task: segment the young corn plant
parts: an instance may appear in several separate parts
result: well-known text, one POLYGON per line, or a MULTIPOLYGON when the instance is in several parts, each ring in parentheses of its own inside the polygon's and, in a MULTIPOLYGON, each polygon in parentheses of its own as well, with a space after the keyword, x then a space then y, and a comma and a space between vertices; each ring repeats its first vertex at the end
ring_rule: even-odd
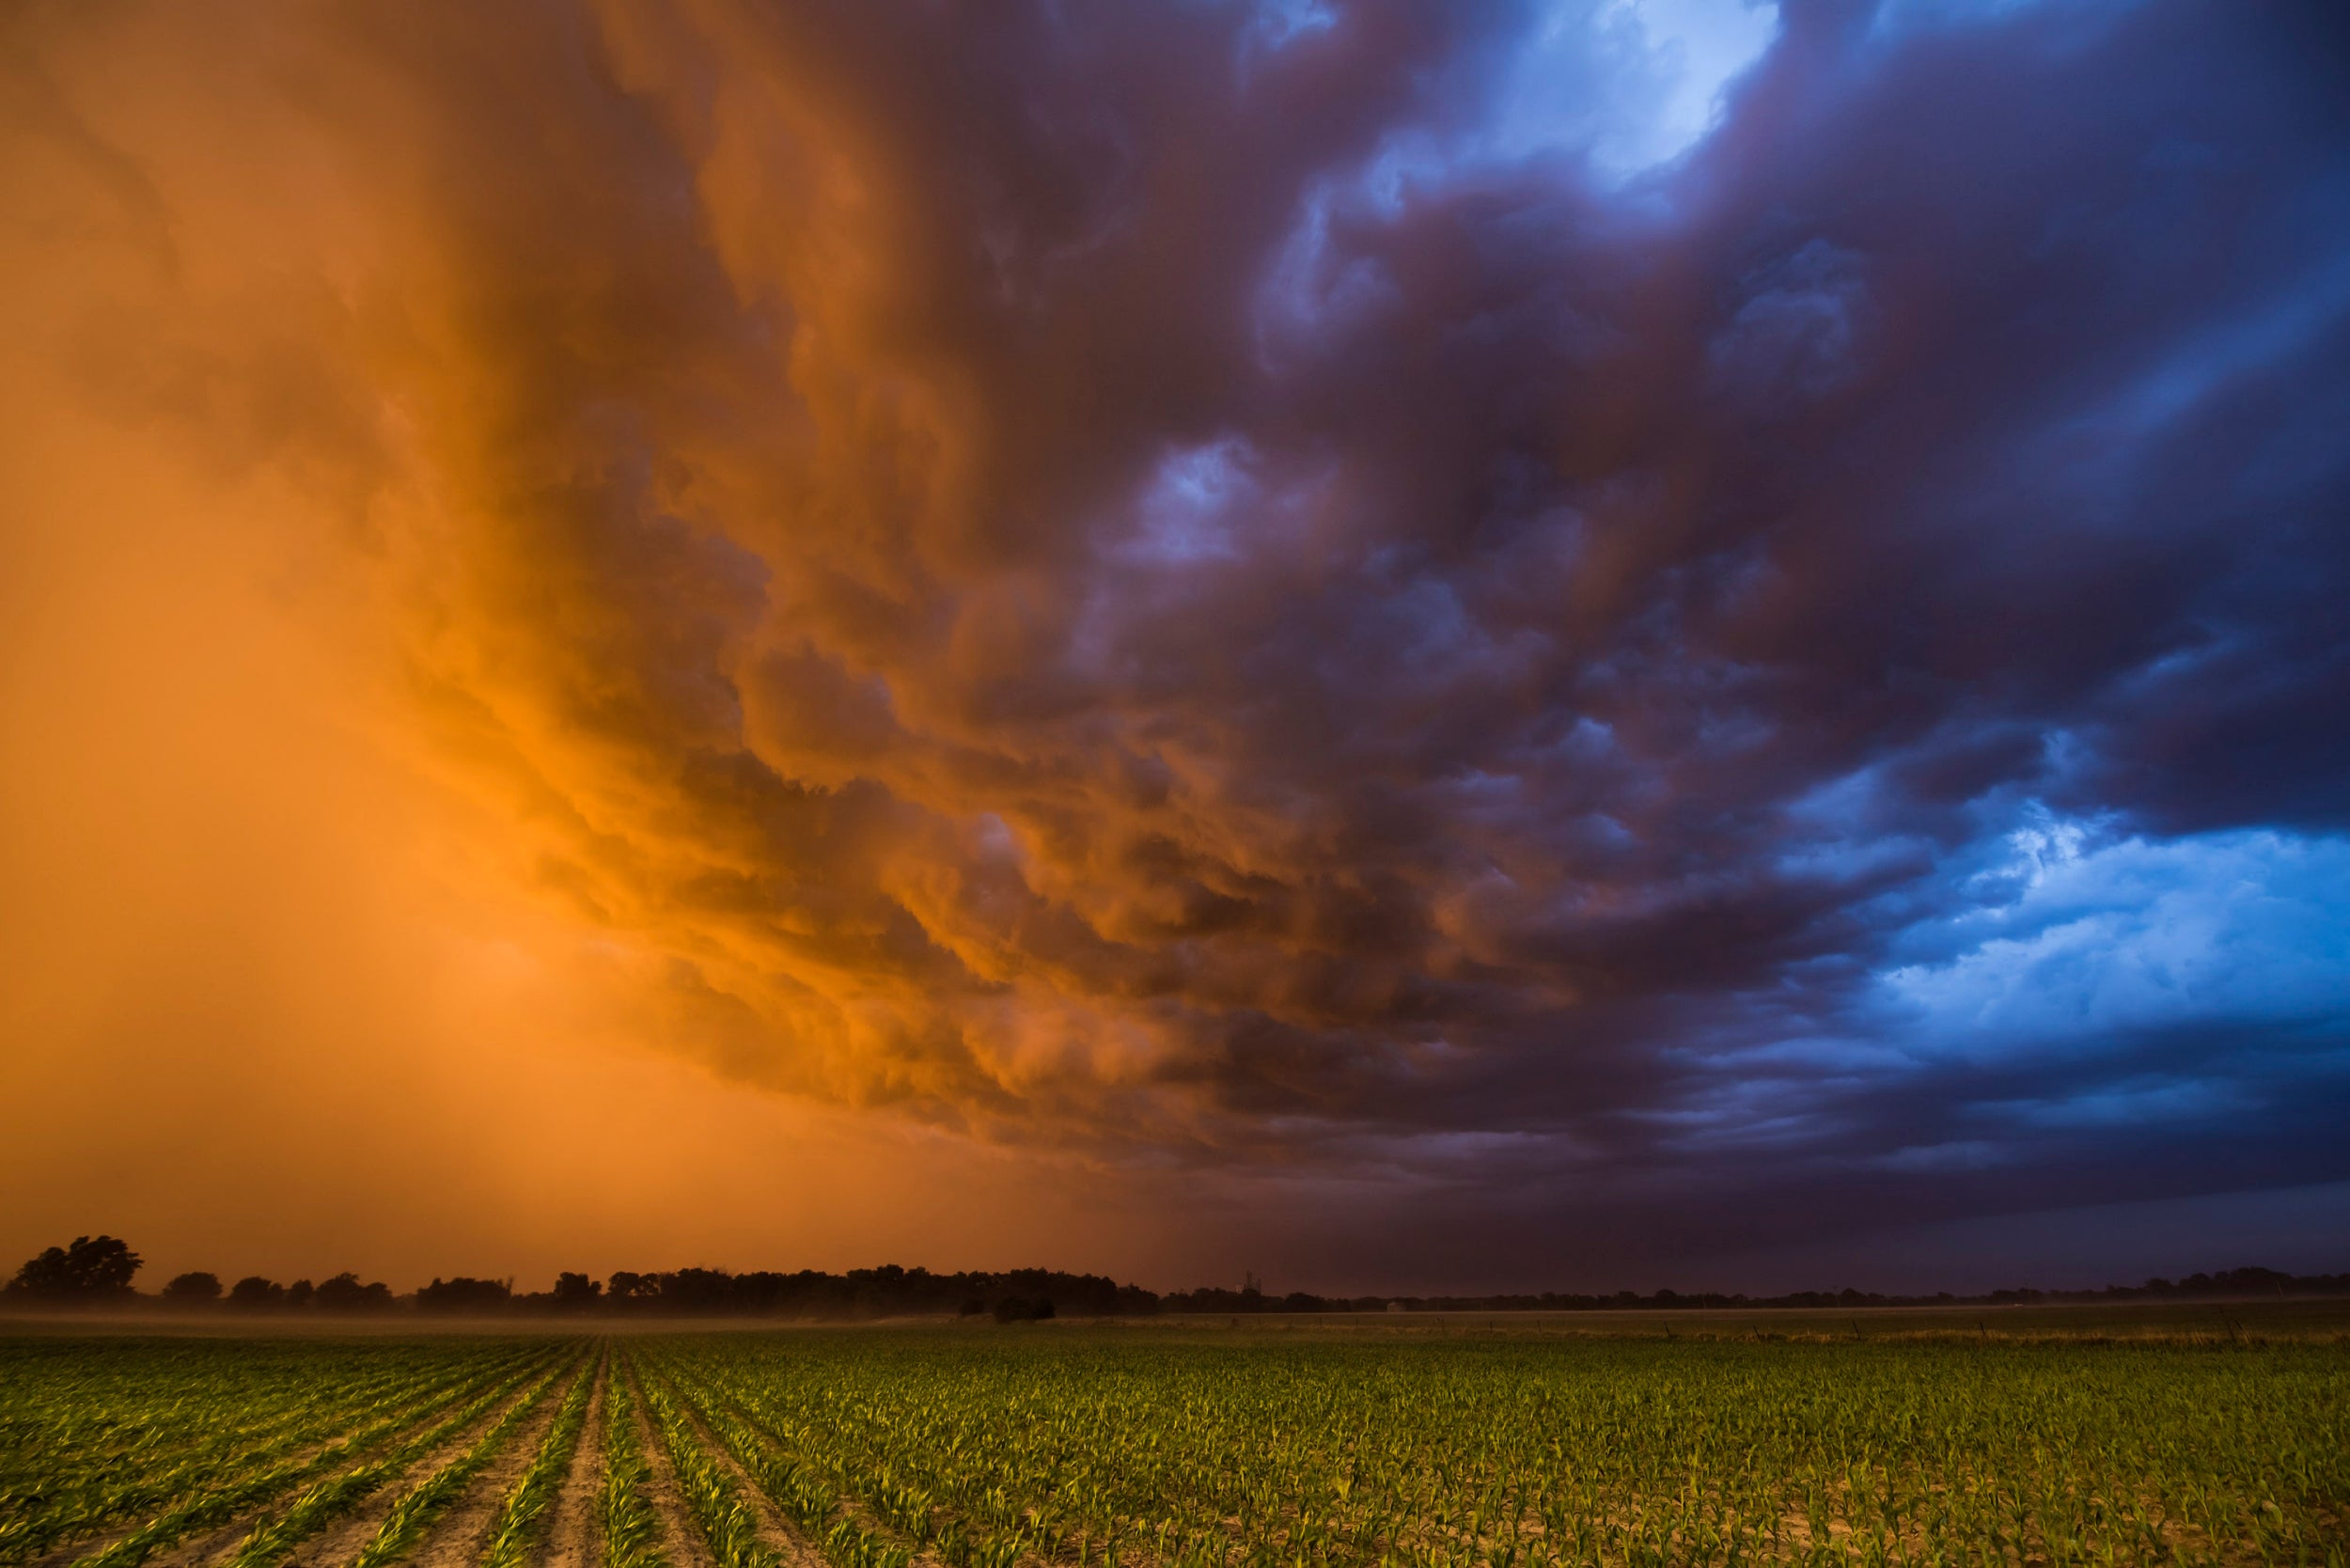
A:
POLYGON ((659 1547, 660 1522, 649 1495, 651 1474, 639 1440, 635 1404, 628 1381, 616 1363, 607 1377, 604 1423, 603 1479, 598 1505, 604 1544, 603 1568, 666 1568, 666 1558, 659 1547))
MULTIPOLYGON (((552 1372, 506 1410, 465 1451, 452 1459, 398 1500, 375 1535, 352 1559, 349 1568, 380 1568, 406 1555, 416 1544, 434 1517, 463 1494, 475 1478, 494 1459, 552 1390, 560 1375, 552 1372)), ((573 1386, 584 1382, 588 1374, 583 1369, 573 1371, 573 1386)))
POLYGON ((480 1562, 482 1568, 521 1568, 526 1558, 534 1531, 570 1468, 584 1429, 597 1372, 592 1367, 575 1379, 531 1464, 502 1500, 480 1562))
POLYGON ((133 1400, 118 1405, 121 1429, 138 1434, 129 1445, 106 1438, 114 1424, 81 1412, 53 1414, 45 1485, 25 1494, 0 1488, 0 1565, 11 1564, 113 1525, 286 1470, 288 1460, 347 1434, 353 1423, 387 1402, 407 1403, 478 1369, 465 1361, 451 1364, 420 1358, 408 1362, 377 1362, 346 1377, 336 1361, 300 1369, 321 1374, 314 1384, 254 1377, 248 1386, 233 1374, 202 1376, 162 1408, 145 1408, 133 1400))
POLYGON ((542 1363, 542 1357, 456 1412, 377 1459, 313 1484, 277 1515, 258 1525, 221 1568, 271 1568, 291 1554, 297 1546, 433 1450, 495 1409, 542 1363))
POLYGON ((703 1450, 683 1412, 665 1389, 649 1378, 638 1383, 642 1396, 693 1519, 707 1542, 719 1568, 777 1568, 779 1556, 759 1539, 756 1515, 743 1498, 733 1478, 703 1450))
POLYGON ((303 1483, 327 1474, 429 1420, 453 1403, 478 1394, 484 1385, 512 1364, 509 1356, 419 1387, 400 1390, 383 1402, 392 1408, 319 1450, 232 1476, 184 1497, 132 1532, 76 1561, 72 1568, 136 1568, 153 1554, 169 1548, 195 1533, 218 1527, 268 1503, 303 1483))
POLYGON ((854 1517, 838 1512, 833 1493, 797 1463, 779 1454, 747 1424, 728 1411, 702 1398, 690 1385, 678 1384, 676 1391, 765 1495, 808 1537, 835 1568, 911 1568, 913 1548, 870 1529, 854 1517))

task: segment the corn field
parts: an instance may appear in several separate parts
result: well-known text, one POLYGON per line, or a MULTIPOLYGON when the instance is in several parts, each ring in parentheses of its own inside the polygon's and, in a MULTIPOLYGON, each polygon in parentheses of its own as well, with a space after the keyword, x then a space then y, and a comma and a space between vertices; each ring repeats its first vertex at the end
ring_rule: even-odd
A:
POLYGON ((0 1341, 0 1568, 286 1568, 290 1565, 618 1568, 1741 1568, 1747 1565, 2350 1564, 2350 1350, 2337 1342, 1892 1340, 1812 1342, 1520 1335, 1232 1334, 1067 1325, 1012 1330, 870 1328, 588 1337, 0 1341))

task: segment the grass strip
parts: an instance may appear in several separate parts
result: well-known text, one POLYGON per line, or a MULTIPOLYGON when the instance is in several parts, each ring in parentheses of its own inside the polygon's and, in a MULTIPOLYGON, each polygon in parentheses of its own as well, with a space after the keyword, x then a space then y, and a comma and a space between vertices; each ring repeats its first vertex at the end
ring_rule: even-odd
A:
POLYGON ((639 1443, 633 1398, 627 1379, 616 1360, 607 1383, 604 1435, 604 1476, 600 1506, 604 1537, 604 1568, 666 1568, 666 1558, 658 1546, 659 1522, 648 1490, 652 1476, 639 1443))
POLYGON ((280 1560, 304 1541, 425 1455, 506 1401, 535 1368, 535 1364, 381 1458, 338 1476, 321 1481, 303 1493, 282 1514, 257 1527, 222 1568, 264 1568, 280 1560))
POLYGON ((530 1466, 503 1500, 482 1560, 482 1568, 522 1568, 535 1527, 557 1491, 571 1466, 584 1428, 595 1379, 592 1368, 574 1382, 530 1466))
MULTIPOLYGON (((436 1515, 462 1496, 477 1475, 501 1452, 515 1432, 543 1402, 561 1375, 553 1372, 509 1407, 465 1452, 456 1457, 400 1498, 375 1536, 352 1560, 348 1568, 381 1568, 410 1552, 436 1515)), ((573 1372, 573 1388, 584 1386, 589 1373, 583 1370, 573 1372)))
POLYGON ((702 1449, 687 1419, 669 1394, 656 1383, 647 1379, 640 1384, 642 1395, 695 1522, 707 1541, 719 1568, 778 1568, 780 1556, 758 1539, 756 1515, 741 1496, 733 1478, 702 1449))
POLYGON ((122 1539, 76 1561, 72 1568, 135 1568, 156 1551, 167 1549, 193 1533, 218 1526, 268 1502, 305 1481, 332 1470, 400 1433, 431 1419, 434 1413, 472 1394, 500 1374, 508 1364, 501 1364, 455 1387, 431 1389, 420 1403, 397 1410, 345 1436, 308 1458, 277 1465, 208 1491, 171 1509, 122 1539))

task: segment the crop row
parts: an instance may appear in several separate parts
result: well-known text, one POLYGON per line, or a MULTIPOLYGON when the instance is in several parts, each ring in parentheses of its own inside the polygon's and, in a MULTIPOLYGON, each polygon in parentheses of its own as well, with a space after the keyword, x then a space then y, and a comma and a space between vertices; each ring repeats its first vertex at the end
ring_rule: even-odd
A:
POLYGON ((503 1370, 494 1365, 468 1377, 446 1378, 421 1391, 421 1396, 384 1402, 384 1412, 345 1435, 308 1453, 274 1462, 261 1458, 185 1494, 143 1525, 79 1560, 74 1568, 133 1568, 196 1532, 230 1522, 261 1508, 306 1482, 323 1485, 355 1459, 363 1462, 384 1445, 399 1440, 462 1402, 479 1398, 481 1389, 503 1370))
POLYGON ((400 1358, 384 1356, 289 1367, 309 1375, 301 1379, 260 1376, 250 1388, 237 1383, 231 1363, 205 1367, 205 1375, 140 1391, 148 1398, 116 1400, 116 1391, 88 1377, 31 1378, 33 1398, 11 1405, 0 1428, 9 1440, 8 1480, 0 1483, 0 1564, 13 1563, 208 1489, 230 1486, 346 1436, 378 1412, 431 1399, 478 1371, 478 1352, 469 1359, 443 1355, 400 1358))
POLYGON ((585 1429, 599 1372, 593 1369, 576 1377, 526 1470, 502 1498, 481 1560, 481 1568, 522 1568, 534 1536, 573 1459, 585 1429))
POLYGON ((463 1498, 476 1498, 479 1568, 523 1568, 546 1541, 556 1497, 574 1475, 603 1568, 665 1568, 707 1559, 720 1568, 1825 1568, 1888 1564, 2350 1568, 2350 1360, 2338 1346, 1765 1345, 1721 1342, 1215 1341, 1109 1334, 799 1333, 663 1337, 594 1347, 542 1341, 408 1344, 406 1357, 347 1346, 310 1364, 337 1376, 296 1393, 264 1355, 249 1404, 218 1362, 156 1351, 148 1384, 59 1360, 54 1376, 0 1391, 19 1479, 0 1542, 123 1524, 90 1540, 74 1568, 132 1568, 195 1533, 236 1523, 244 1533, 212 1568, 284 1568, 339 1525, 344 1568, 393 1568, 463 1498), (57 1484, 42 1485, 25 1430, 67 1433, 57 1484), (121 1396, 111 1415, 75 1403, 121 1396))
MULTIPOLYGON (((452 1458, 399 1499, 372 1540, 352 1560, 349 1568, 384 1568, 408 1555, 434 1518, 465 1492, 478 1474, 504 1450, 521 1425, 540 1407, 556 1383, 558 1374, 550 1372, 509 1406, 468 1449, 452 1458)), ((581 1384, 588 1375, 584 1364, 572 1369, 572 1383, 581 1384)))
POLYGON ((616 1370, 607 1378, 600 1519, 604 1546, 604 1568, 666 1568, 666 1558, 660 1545, 661 1522, 650 1494, 653 1475, 645 1457, 639 1435, 636 1405, 628 1379, 616 1370))
POLYGON ((842 1507, 954 1568, 1003 1568, 1013 1559, 1179 1568, 1562 1568, 1766 1562, 2196 1563, 2342 1561, 2350 1496, 2343 1356, 2331 1347, 2215 1348, 1552 1344, 1225 1346, 1041 1341, 1030 1349, 966 1341, 803 1336, 785 1341, 729 1338, 667 1345, 658 1364, 730 1449, 757 1444, 785 1474, 838 1492, 842 1507))
POLYGON ((387 1482, 402 1475, 419 1460, 489 1417, 514 1397, 516 1389, 536 1373, 544 1387, 543 1356, 538 1356, 524 1370, 503 1379, 482 1395, 430 1427, 406 1436, 395 1447, 367 1462, 319 1480, 283 1510, 258 1524, 222 1568, 277 1568, 298 1545, 352 1510, 387 1482))

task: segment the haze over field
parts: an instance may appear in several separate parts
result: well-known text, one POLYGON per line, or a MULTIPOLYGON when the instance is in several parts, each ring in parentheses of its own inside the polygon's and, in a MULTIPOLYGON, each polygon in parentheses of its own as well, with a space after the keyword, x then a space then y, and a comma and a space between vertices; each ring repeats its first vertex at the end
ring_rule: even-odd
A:
POLYGON ((871 5, 864 0, 556 0, 460 6, 51 3, 0 17, 0 1257, 100 1231, 136 1238, 152 1273, 525 1276, 644 1267, 1088 1269, 1168 1290, 1260 1271, 1277 1291, 1976 1289, 2261 1264, 2308 1274, 2350 1268, 2350 19, 2324 0, 1182 0, 1102 6, 871 5))

